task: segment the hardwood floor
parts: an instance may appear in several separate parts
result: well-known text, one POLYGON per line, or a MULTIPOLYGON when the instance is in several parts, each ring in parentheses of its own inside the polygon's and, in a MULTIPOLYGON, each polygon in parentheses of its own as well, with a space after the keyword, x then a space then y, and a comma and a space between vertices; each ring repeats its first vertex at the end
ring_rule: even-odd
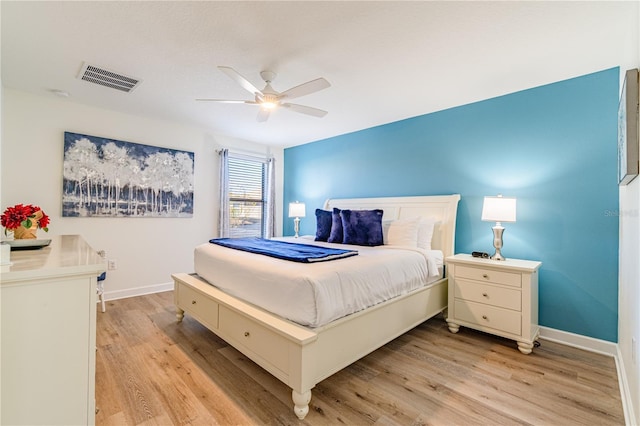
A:
POLYGON ((168 292, 107 302, 107 313, 98 312, 96 394, 98 411, 96 425, 247 425, 251 424, 376 425, 624 425, 624 419, 614 359, 543 340, 531 355, 522 355, 514 342, 463 328, 455 335, 449 332, 442 317, 433 318, 320 383, 314 388, 309 413, 303 422, 293 415, 290 389, 187 315, 182 323, 176 323, 172 294, 168 292))

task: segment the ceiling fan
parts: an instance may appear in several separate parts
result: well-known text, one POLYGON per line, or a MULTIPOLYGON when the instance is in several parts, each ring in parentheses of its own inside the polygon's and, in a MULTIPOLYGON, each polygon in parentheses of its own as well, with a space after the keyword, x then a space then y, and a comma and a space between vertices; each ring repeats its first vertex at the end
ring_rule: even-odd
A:
POLYGON ((277 74, 271 71, 262 71, 260 74, 266 84, 263 90, 257 89, 254 85, 232 68, 224 66, 218 66, 218 68, 254 96, 254 100, 235 100, 213 99, 195 99, 198 101, 206 101, 226 103, 239 103, 259 105, 260 109, 257 117, 257 121, 262 122, 266 121, 269 117, 270 112, 276 108, 281 107, 287 108, 297 112, 316 117, 324 117, 327 113, 327 111, 303 105, 288 103, 288 100, 304 96, 321 90, 330 87, 330 83, 325 78, 318 78, 291 88, 283 92, 278 92, 273 89, 271 85, 277 74))

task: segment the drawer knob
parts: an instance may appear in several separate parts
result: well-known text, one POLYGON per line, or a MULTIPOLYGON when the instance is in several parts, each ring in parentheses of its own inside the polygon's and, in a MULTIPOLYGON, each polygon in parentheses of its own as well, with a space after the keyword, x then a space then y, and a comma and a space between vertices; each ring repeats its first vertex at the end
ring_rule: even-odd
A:
POLYGON ((482 275, 483 278, 488 279, 489 279, 489 275, 485 273, 485 274, 482 275))
POLYGON ((250 332, 246 331, 245 330, 244 335, 245 337, 249 337, 250 336, 250 332))
POLYGON ((192 305, 195 305, 197 303, 196 300, 192 300, 191 304, 192 302, 192 305))
POLYGON ((483 298, 484 297, 488 297, 488 295, 485 291, 484 293, 482 293, 483 298))
POLYGON ((483 314, 482 319, 487 320, 488 320, 488 318, 485 314, 484 316, 483 314))

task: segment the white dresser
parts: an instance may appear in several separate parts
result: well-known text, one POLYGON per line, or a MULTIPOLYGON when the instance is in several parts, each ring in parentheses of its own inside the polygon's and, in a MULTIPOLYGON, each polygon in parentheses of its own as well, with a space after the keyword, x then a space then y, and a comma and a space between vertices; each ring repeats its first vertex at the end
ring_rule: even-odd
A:
POLYGON ((104 261, 79 235, 53 236, 50 246, 36 250, 11 251, 11 265, 1 267, 0 281, 1 327, 0 360, 1 368, 0 425, 82 425, 95 423, 96 290, 98 275, 106 270, 104 261))
POLYGON ((530 354, 539 335, 538 314, 538 270, 541 266, 541 262, 515 259, 500 261, 473 257, 467 254, 457 254, 446 259, 449 281, 447 322, 452 333, 457 333, 461 325, 515 340, 520 351, 525 354, 530 354))

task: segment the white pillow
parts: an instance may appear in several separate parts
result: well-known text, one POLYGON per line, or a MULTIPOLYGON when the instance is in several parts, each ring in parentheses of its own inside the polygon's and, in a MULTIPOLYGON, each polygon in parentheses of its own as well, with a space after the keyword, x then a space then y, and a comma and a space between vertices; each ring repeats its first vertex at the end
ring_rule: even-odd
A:
POLYGON ((388 241, 388 234, 389 228, 393 220, 382 220, 383 240, 383 244, 385 245, 389 244, 388 241))
MULTIPOLYGON (((414 247, 418 247, 418 233, 419 225, 421 221, 421 217, 415 217, 413 218, 401 219, 390 222, 388 227, 386 244, 393 245, 397 245, 414 247)), ((383 235, 384 237, 384 230, 383 235)))
POLYGON ((427 250, 432 250, 432 242, 434 231, 435 226, 437 222, 433 219, 429 219, 421 218, 419 223, 418 230, 417 247, 427 250))

